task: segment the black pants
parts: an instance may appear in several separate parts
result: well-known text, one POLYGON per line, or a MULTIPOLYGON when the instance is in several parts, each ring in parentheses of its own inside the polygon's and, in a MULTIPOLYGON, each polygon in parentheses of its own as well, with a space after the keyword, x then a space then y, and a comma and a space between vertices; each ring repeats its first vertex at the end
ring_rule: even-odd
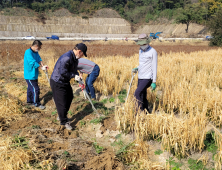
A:
POLYGON ((148 108, 147 92, 147 88, 149 88, 151 86, 152 82, 152 80, 150 79, 138 79, 138 83, 137 88, 134 95, 137 100, 139 109, 143 111, 145 108, 148 112, 149 111, 148 108))
POLYGON ((65 125, 68 120, 67 116, 73 97, 73 91, 70 84, 64 84, 58 83, 51 79, 50 80, 50 85, 52 90, 53 96, 56 106, 58 114, 60 119, 60 123, 61 125, 65 125))

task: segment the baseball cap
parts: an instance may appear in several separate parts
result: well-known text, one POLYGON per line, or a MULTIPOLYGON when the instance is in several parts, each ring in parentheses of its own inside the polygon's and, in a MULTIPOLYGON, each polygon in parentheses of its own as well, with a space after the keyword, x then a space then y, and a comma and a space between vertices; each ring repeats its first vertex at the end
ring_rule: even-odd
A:
POLYGON ((77 48, 82 51, 85 57, 87 57, 87 53, 86 55, 87 50, 87 46, 83 43, 80 43, 76 45, 77 48))

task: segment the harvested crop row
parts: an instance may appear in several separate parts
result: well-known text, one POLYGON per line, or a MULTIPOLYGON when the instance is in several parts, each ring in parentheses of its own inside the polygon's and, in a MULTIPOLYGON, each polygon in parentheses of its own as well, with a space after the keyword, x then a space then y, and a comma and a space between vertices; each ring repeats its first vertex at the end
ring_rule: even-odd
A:
POLYGON ((22 113, 23 113, 23 109, 19 101, 14 99, 7 98, 3 96, 1 96, 0 99, 0 130, 1 132, 3 128, 8 126, 10 121, 19 119, 20 118, 22 113))

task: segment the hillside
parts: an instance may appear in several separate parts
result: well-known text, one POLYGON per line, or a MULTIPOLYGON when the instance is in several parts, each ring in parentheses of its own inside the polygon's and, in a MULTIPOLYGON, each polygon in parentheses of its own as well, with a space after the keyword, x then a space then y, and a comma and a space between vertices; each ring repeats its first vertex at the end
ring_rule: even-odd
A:
POLYGON ((115 37, 123 38, 128 37, 135 37, 142 32, 149 34, 151 32, 164 32, 160 35, 163 37, 195 37, 202 36, 205 27, 197 24, 191 24, 189 30, 189 34, 185 33, 186 25, 184 24, 174 24, 172 20, 170 21, 166 19, 160 19, 161 22, 150 22, 146 24, 133 24, 124 19, 115 11, 111 9, 104 9, 98 10, 91 16, 87 16, 83 14, 75 15, 71 13, 66 9, 60 9, 53 12, 49 11, 46 13, 38 13, 33 11, 33 10, 14 7, 10 9, 1 11, 0 16, 0 37, 19 37, 26 36, 30 35, 40 37, 51 36, 53 33, 61 37, 78 37, 82 38, 93 37, 100 37, 104 38, 106 37, 110 38, 115 37))

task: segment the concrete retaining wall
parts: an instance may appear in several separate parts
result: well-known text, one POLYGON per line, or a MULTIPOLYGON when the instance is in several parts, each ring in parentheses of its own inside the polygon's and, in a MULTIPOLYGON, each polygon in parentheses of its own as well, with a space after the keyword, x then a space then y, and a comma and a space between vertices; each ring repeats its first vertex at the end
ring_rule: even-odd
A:
MULTIPOLYGON (((160 36, 169 37, 174 35, 182 37, 186 37, 186 25, 182 24, 170 24, 150 25, 146 25, 138 27, 134 33, 134 35, 131 29, 131 25, 125 20, 121 18, 95 18, 83 19, 80 17, 54 17, 49 20, 45 20, 44 24, 37 21, 37 18, 16 16, 8 16, 0 15, 0 37, 21 37, 28 36, 43 37, 50 36, 53 34, 57 35, 61 37, 82 37, 86 35, 91 35, 95 34, 97 37, 100 33, 104 37, 109 36, 113 34, 117 35, 121 35, 120 38, 128 37, 129 38, 134 36, 141 33, 145 33, 149 34, 151 32, 155 33, 160 31, 164 33, 160 36)), ((190 24, 189 31, 190 34, 200 34, 204 30, 204 26, 196 24, 190 24)))
POLYGON ((49 32, 51 36, 52 33, 58 33, 62 34, 67 33, 73 33, 96 34, 131 34, 131 27, 129 23, 125 20, 120 18, 95 18, 83 19, 79 17, 63 17, 59 18, 55 17, 45 21, 45 24, 41 23, 42 22, 37 22, 35 18, 10 16, 6 16, 0 15, 0 31, 5 34, 0 36, 12 36, 10 32, 13 32, 13 37, 17 32, 18 36, 24 36, 24 32, 27 35, 26 33, 29 32, 28 36, 29 35, 36 36, 47 36, 49 32))

